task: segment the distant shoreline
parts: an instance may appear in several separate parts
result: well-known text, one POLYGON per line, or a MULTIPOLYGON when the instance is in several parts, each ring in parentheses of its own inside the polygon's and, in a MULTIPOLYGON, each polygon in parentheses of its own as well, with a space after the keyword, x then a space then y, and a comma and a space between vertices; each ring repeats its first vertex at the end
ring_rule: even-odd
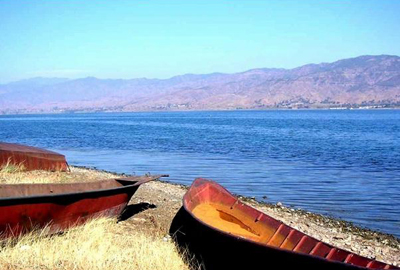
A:
POLYGON ((343 107, 321 108, 276 108, 254 109, 206 109, 202 110, 198 109, 192 110, 144 110, 122 111, 112 111, 106 110, 102 111, 96 110, 82 111, 78 110, 74 111, 60 111, 38 112, 22 112, 18 113, 12 112, 0 112, 0 116, 26 115, 44 115, 77 114, 101 114, 124 113, 151 113, 184 112, 227 112, 250 111, 308 111, 362 111, 369 110, 367 111, 376 110, 400 110, 400 106, 393 107, 375 107, 371 108, 359 107, 343 107))

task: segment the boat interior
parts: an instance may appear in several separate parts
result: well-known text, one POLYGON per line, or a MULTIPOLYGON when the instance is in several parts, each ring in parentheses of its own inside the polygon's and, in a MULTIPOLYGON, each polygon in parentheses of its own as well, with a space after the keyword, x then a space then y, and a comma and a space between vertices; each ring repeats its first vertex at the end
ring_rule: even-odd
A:
POLYGON ((225 189, 214 182, 202 179, 198 179, 184 198, 185 207, 199 220, 208 225, 229 234, 256 242, 260 244, 289 251, 302 253, 327 259, 373 269, 398 269, 396 267, 363 257, 329 245, 313 238, 297 230, 292 228, 277 220, 239 201, 225 189))

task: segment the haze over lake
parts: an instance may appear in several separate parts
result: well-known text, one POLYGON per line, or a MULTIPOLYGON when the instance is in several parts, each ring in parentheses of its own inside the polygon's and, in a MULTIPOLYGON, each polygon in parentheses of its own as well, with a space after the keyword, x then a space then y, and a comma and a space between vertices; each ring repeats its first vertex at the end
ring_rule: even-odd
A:
POLYGON ((285 205, 329 215, 351 221, 363 226, 400 236, 400 150, 400 110, 336 111, 289 111, 256 111, 136 113, 32 115, 0 116, 0 141, 21 143, 55 150, 65 154, 71 165, 92 166, 101 169, 130 174, 159 173, 171 174, 168 181, 189 185, 196 177, 213 178, 234 193, 250 196, 272 203, 281 202, 285 205))

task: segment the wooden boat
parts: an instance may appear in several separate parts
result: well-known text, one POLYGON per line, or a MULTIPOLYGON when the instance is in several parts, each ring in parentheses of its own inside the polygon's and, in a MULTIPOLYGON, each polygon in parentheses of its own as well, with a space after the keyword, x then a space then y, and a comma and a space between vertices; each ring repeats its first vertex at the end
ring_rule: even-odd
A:
POLYGON ((65 156, 54 152, 34 147, 17 144, 6 143, 0 142, 0 168, 7 164, 23 165, 25 170, 38 170, 61 171, 66 171, 68 167, 65 156))
POLYGON ((333 269, 399 269, 399 268, 374 260, 366 258, 319 241, 241 202, 221 186, 214 182, 200 178, 195 180, 183 199, 183 206, 178 212, 171 225, 170 233, 182 249, 187 249, 197 260, 203 269, 333 269))
POLYGON ((66 228, 83 223, 88 219, 100 216, 119 216, 141 184, 163 177, 165 175, 155 175, 153 176, 143 176, 115 179, 110 179, 93 182, 87 182, 63 184, 10 184, 0 185, 0 232, 4 237, 16 236, 34 229, 48 227, 50 232, 66 229, 66 228))

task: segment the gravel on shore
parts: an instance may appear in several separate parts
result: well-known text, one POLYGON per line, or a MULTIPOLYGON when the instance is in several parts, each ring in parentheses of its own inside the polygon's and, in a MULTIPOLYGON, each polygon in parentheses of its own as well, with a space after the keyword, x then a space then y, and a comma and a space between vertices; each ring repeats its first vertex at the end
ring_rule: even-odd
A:
MULTIPOLYGON (((332 245, 355 253, 369 258, 374 259, 400 267, 400 239, 390 235, 358 227, 348 222, 301 210, 290 208, 280 204, 270 204, 262 203, 250 198, 238 196, 240 200, 282 222, 319 240, 332 245)), ((168 231, 170 223, 178 210, 182 205, 182 198, 187 190, 185 186, 158 181, 155 181, 142 186, 132 199, 131 204, 145 203, 149 205, 149 209, 138 214, 131 218, 130 222, 139 229, 152 230, 152 229, 165 231, 166 235, 168 231)))
MULTIPOLYGON (((358 227, 348 222, 301 210, 290 208, 281 203, 275 204, 262 203, 247 197, 237 196, 244 202, 276 219, 317 239, 327 243, 372 259, 376 259, 400 267, 400 239, 390 235, 358 227)), ((134 195, 122 217, 120 222, 127 231, 132 230, 164 235, 165 241, 171 241, 168 232, 171 222, 176 213, 182 205, 182 198, 187 190, 186 186, 165 182, 165 178, 160 181, 155 181, 142 185, 134 195)), ((42 174, 45 182, 68 182, 91 181, 109 178, 122 177, 123 175, 81 167, 71 167, 71 172, 63 173, 37 171, 18 174, 15 179, 10 179, 11 175, 0 174, 0 183, 30 183, 33 178, 36 182, 42 174)))

